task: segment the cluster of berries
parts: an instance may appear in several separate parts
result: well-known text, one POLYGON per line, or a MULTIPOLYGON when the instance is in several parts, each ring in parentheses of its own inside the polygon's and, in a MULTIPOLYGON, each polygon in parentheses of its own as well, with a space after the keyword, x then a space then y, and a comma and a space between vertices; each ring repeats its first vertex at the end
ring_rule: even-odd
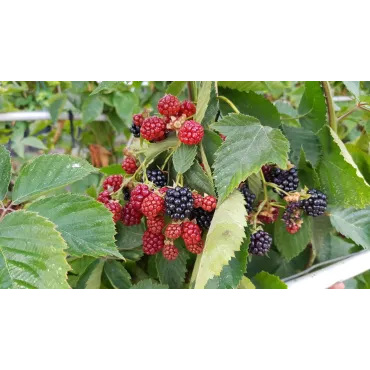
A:
MULTIPOLYGON (((275 166, 263 166, 262 170, 266 180, 267 181, 276 185, 273 190, 288 203, 282 216, 282 220, 285 224, 287 231, 291 234, 297 233, 301 228, 303 221, 301 217, 302 211, 309 216, 316 217, 324 214, 327 207, 327 199, 326 195, 316 189, 309 189, 306 194, 302 194, 296 191, 299 183, 298 172, 296 168, 292 167, 287 170, 283 170, 275 166)), ((256 255, 264 255, 270 250, 272 243, 272 237, 266 232, 258 229, 251 237, 251 241, 249 247, 249 253, 256 255)), ((266 224, 273 223, 278 219, 279 211, 275 201, 272 200, 265 203, 263 207, 259 212, 256 219, 261 223, 266 224)), ((253 211, 253 206, 256 196, 251 191, 246 183, 242 183, 239 188, 244 197, 246 210, 248 211, 248 220, 254 216, 253 211)), ((261 202, 257 206, 258 210, 261 202)))
POLYGON ((141 137, 151 142, 157 142, 165 139, 170 131, 176 131, 181 142, 188 145, 194 145, 199 143, 202 139, 204 135, 204 129, 199 123, 193 120, 189 120, 196 112, 196 107, 192 102, 186 100, 182 102, 175 96, 168 94, 163 97, 159 100, 157 108, 162 117, 154 116, 149 116, 148 112, 137 114, 133 116, 133 122, 130 130, 135 137, 141 137))

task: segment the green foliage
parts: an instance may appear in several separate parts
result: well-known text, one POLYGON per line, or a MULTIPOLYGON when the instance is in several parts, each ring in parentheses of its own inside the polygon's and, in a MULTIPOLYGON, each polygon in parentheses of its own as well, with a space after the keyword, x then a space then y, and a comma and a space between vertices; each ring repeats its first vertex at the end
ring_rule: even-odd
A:
POLYGON ((10 153, 6 150, 4 146, 0 146, 0 201, 3 200, 8 190, 8 186, 10 181, 11 173, 11 168, 10 153))
POLYGON ((191 145, 181 144, 176 150, 174 153, 173 158, 173 164, 175 169, 177 173, 179 173, 183 174, 189 170, 189 169, 193 164, 195 157, 197 153, 197 146, 195 145, 191 145))
POLYGON ((102 100, 96 95, 92 96, 90 96, 86 98, 82 107, 83 121, 85 124, 94 121, 98 116, 102 114, 104 104, 102 100))
POLYGON ((197 110, 195 116, 195 121, 201 123, 202 123, 204 117, 207 109, 207 107, 211 97, 212 83, 213 82, 207 81, 203 82, 202 82, 199 93, 197 108, 197 110))
POLYGON ((276 276, 270 274, 264 271, 263 271, 259 273, 252 279, 252 280, 257 288, 262 289, 287 289, 287 285, 283 282, 276 276))
POLYGON ((131 276, 120 262, 113 260, 107 260, 104 265, 104 272, 106 276, 111 284, 115 289, 129 289, 132 285, 131 280, 131 276))
POLYGON ((131 289, 168 289, 168 285, 160 284, 156 283, 149 279, 145 279, 147 280, 143 280, 136 284, 131 287, 131 289))
POLYGON ((211 181, 197 161, 195 161, 193 165, 184 175, 184 179, 188 186, 202 194, 206 193, 210 195, 216 195, 211 181))
POLYGON ((179 95, 185 86, 186 85, 186 81, 175 81, 170 84, 169 85, 166 91, 167 94, 171 94, 175 96, 179 95))

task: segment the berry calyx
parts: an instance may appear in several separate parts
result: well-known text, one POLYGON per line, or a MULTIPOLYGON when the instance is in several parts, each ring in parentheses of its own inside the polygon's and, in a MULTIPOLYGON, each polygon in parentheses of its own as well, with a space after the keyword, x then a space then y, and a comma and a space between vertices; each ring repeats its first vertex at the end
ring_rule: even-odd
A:
POLYGON ((179 250, 176 248, 172 242, 168 242, 167 244, 166 241, 164 247, 162 251, 164 258, 165 258, 170 261, 176 260, 179 254, 179 250))
POLYGON ((97 200, 98 201, 104 204, 108 203, 111 199, 111 197, 109 191, 106 190, 102 192, 98 195, 97 200))
POLYGON ((190 222, 184 222, 182 225, 182 237, 185 243, 185 245, 193 245, 198 243, 202 240, 201 238, 201 234, 202 232, 200 227, 192 222, 188 221, 190 222))
POLYGON ((193 210, 193 216, 194 216, 196 220, 198 225, 204 230, 209 228, 213 219, 214 211, 210 212, 208 212, 204 210, 201 208, 197 208, 193 210))
POLYGON ((202 207, 203 198, 199 193, 195 192, 192 193, 192 194, 194 202, 194 208, 198 208, 202 207))
POLYGON ((131 156, 129 156, 125 158, 122 164, 122 168, 126 171, 127 174, 134 174, 138 168, 135 158, 131 156))
POLYGON ((124 225, 129 226, 140 224, 142 216, 143 216, 142 212, 134 208, 132 202, 128 202, 122 209, 121 216, 121 220, 124 225))
POLYGON ((147 175, 148 180, 152 182, 158 187, 160 187, 160 188, 165 186, 167 182, 167 179, 165 175, 162 171, 158 169, 154 169, 152 170, 148 169, 146 173, 147 175))
POLYGON ((157 216, 153 218, 147 218, 147 226, 148 230, 154 234, 161 234, 165 224, 163 216, 157 216))
POLYGON ((187 244, 186 246, 187 250, 191 252, 191 253, 198 254, 202 253, 204 248, 204 242, 205 241, 201 240, 197 243, 193 244, 187 244))
POLYGON ((122 208, 119 202, 111 200, 107 203, 104 203, 104 205, 107 209, 111 211, 114 223, 121 219, 121 212, 122 208))
POLYGON ((133 208, 137 210, 140 210, 143 202, 145 198, 149 196, 151 192, 148 186, 144 184, 138 184, 131 192, 131 203, 133 204, 133 208))
POLYGON ((191 213, 193 209, 193 203, 194 203, 192 194, 189 188, 185 187, 181 187, 177 186, 178 187, 168 189, 165 195, 165 208, 166 214, 175 220, 183 220, 191 217, 191 213))
POLYGON ((262 231, 258 231, 251 235, 251 239, 248 250, 250 254, 255 255, 261 256, 266 254, 271 248, 272 242, 272 237, 266 232, 262 231))
POLYGON ((153 255, 159 252, 164 246, 164 237, 162 234, 156 235, 158 234, 154 234, 148 230, 146 231, 145 231, 142 238, 143 246, 143 252, 148 255, 153 255))
POLYGON ((187 145, 195 145, 201 142, 202 139, 204 135, 204 128, 198 122, 191 120, 185 122, 181 128, 180 128, 178 136, 180 141, 183 143, 187 145))
POLYGON ((118 191, 119 190, 121 186, 123 181, 123 177, 120 175, 111 175, 106 178, 103 183, 103 188, 109 192, 109 193, 118 191))
POLYGON ((181 105, 180 101, 177 97, 170 94, 168 94, 161 98, 158 102, 157 108, 159 113, 165 116, 176 116, 180 109, 181 105))
POLYGON ((145 118, 144 117, 142 114, 137 114, 133 115, 133 124, 138 127, 141 127, 142 123, 143 123, 145 118))
POLYGON ((274 207, 274 201, 269 201, 265 206, 259 214, 258 213, 257 219, 262 222, 266 224, 274 223, 277 219, 279 215, 279 209, 276 207, 274 207))
POLYGON ((186 100, 182 102, 180 108, 178 115, 180 115, 185 114, 187 118, 188 117, 193 116, 196 112, 196 108, 194 104, 190 101, 186 100))
POLYGON ((216 209, 217 203, 217 201, 215 197, 211 196, 207 196, 203 198, 201 208, 208 212, 211 212, 216 209))
POLYGON ((167 226, 165 230, 165 236, 169 239, 175 240, 176 239, 180 237, 182 233, 182 225, 178 223, 172 223, 167 226))
POLYGON ((145 198, 141 206, 141 211, 145 216, 149 218, 153 218, 157 216, 162 213, 163 213, 164 209, 164 200, 162 197, 155 193, 151 193, 148 197, 145 198))
POLYGON ((164 138, 166 130, 166 124, 164 120, 158 117, 154 116, 153 117, 149 117, 144 120, 140 129, 141 136, 145 139, 149 141, 158 140, 164 138))
POLYGON ((256 197, 250 190, 247 184, 243 182, 239 188, 239 191, 242 193, 245 200, 245 207, 249 214, 252 211, 253 207, 253 203, 256 197))
POLYGON ((316 189, 311 189, 306 192, 311 195, 310 198, 306 199, 300 201, 300 206, 304 211, 307 215, 314 217, 320 216, 324 214, 326 210, 327 206, 327 198, 325 194, 320 191, 316 189))

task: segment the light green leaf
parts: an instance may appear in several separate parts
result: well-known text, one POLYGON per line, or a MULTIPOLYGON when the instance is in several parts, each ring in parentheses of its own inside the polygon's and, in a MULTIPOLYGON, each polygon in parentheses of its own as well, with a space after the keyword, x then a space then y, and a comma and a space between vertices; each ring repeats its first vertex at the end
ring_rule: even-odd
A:
POLYGON ((209 230, 207 236, 203 253, 198 257, 199 261, 199 268, 195 269, 191 280, 194 284, 195 288, 204 288, 209 280, 215 276, 219 276, 224 266, 228 264, 235 252, 240 250, 242 242, 245 236, 244 229, 246 225, 246 210, 244 206, 244 199, 241 193, 236 189, 216 210, 209 230))
POLYGON ((156 266, 158 274, 159 281, 163 284, 168 284, 169 288, 176 289, 182 288, 184 283, 187 269, 186 265, 189 258, 189 254, 185 248, 182 241, 176 240, 175 243, 176 246, 179 250, 179 254, 176 260, 170 261, 164 258, 162 253, 158 253, 155 257, 156 261, 156 266))
POLYGON ((290 158, 292 163, 298 165, 300 159, 301 149, 303 149, 305 153, 306 158, 315 168, 318 163, 320 159, 322 154, 322 149, 318 137, 311 131, 305 129, 301 127, 295 127, 283 125, 283 131, 290 143, 291 149, 290 158))
POLYGON ((11 174, 11 163, 10 154, 7 149, 3 146, 1 144, 0 149, 0 201, 4 199, 5 195, 7 194, 8 188, 10 182, 11 174))
POLYGON ((329 204, 348 207, 363 208, 370 204, 370 186, 366 182, 343 143, 331 128, 325 126, 318 134, 323 150, 323 156, 317 169, 321 184, 321 190, 327 195, 329 204))
POLYGON ((215 87, 215 83, 213 81, 212 85, 209 102, 203 119, 201 123, 204 127, 208 127, 209 125, 215 121, 216 116, 219 109, 219 102, 217 98, 217 95, 215 87))
POLYGON ((67 246, 53 223, 33 212, 28 212, 21 210, 9 214, 0 222, 0 289, 15 288, 43 288, 52 289, 69 288, 67 281, 67 273, 69 267, 66 261, 66 254, 64 250, 67 246))
POLYGON ((353 243, 351 243, 338 236, 332 234, 328 234, 324 241, 323 247, 318 251, 317 255, 318 261, 322 262, 345 256, 351 254, 351 249, 356 245, 353 243))
POLYGON ((244 276, 243 276, 238 287, 238 289, 255 289, 255 285, 251 282, 251 280, 244 276))
POLYGON ((120 118, 125 119, 129 119, 132 115, 135 107, 138 103, 138 99, 136 95, 134 93, 127 91, 128 92, 116 93, 113 100, 113 101, 116 111, 120 118))
POLYGON ((278 129, 273 129, 268 126, 262 126, 257 119, 252 117, 241 114, 230 114, 218 122, 213 124, 212 127, 227 136, 226 140, 216 153, 216 160, 214 164, 214 177, 220 201, 222 202, 240 183, 253 173, 257 173, 264 164, 269 163, 275 163, 281 168, 286 168, 289 149, 289 142, 278 129))
POLYGON ((95 257, 116 256, 114 257, 122 258, 115 245, 114 239, 115 229, 111 212, 102 204, 91 198, 82 195, 66 194, 56 196, 42 199, 30 205, 29 210, 39 213, 42 216, 49 219, 56 224, 68 246, 68 253, 75 256, 81 256, 85 255, 95 257))
POLYGON ((143 224, 136 225, 130 226, 125 226, 120 222, 116 224, 117 230, 116 240, 118 248, 123 254, 124 251, 133 249, 138 247, 142 245, 142 238, 145 228, 143 224))
POLYGON ((108 166, 100 168, 100 170, 103 174, 108 175, 115 175, 119 174, 124 175, 127 173, 121 168, 123 167, 119 164, 113 164, 108 166))
POLYGON ((301 229, 297 233, 293 235, 287 232, 285 227, 285 223, 281 220, 277 221, 275 224, 274 243, 279 251, 288 261, 297 256, 306 248, 311 239, 311 235, 312 231, 311 223, 312 221, 310 217, 303 216, 303 223, 301 229))
POLYGON ((167 289, 169 288, 168 285, 160 284, 157 283, 152 281, 151 279, 145 279, 147 280, 143 280, 136 284, 131 287, 131 289, 167 289))
POLYGON ((175 96, 179 95, 185 86, 186 85, 186 81, 174 81, 167 87, 166 94, 171 94, 175 96))
MULTIPOLYGON (((268 126, 274 128, 281 126, 280 116, 275 106, 261 95, 259 95, 251 91, 247 93, 228 89, 219 89, 219 95, 224 96, 231 100, 241 113, 257 118, 263 126, 268 126)), ((224 116, 229 113, 233 112, 232 108, 224 101, 220 100, 220 108, 224 116)))
POLYGON ((293 118, 298 116, 299 115, 296 109, 292 107, 289 103, 281 101, 276 101, 274 104, 280 114, 283 114, 289 116, 293 118))
POLYGON ((299 115, 305 115, 299 119, 301 124, 305 129, 310 130, 316 133, 327 123, 327 111, 325 99, 322 88, 320 82, 314 81, 305 81, 305 91, 302 97, 298 110, 299 115))
POLYGON ((171 148, 175 148, 179 143, 179 139, 175 136, 167 138, 167 139, 157 143, 150 143, 146 149, 145 150, 144 154, 148 163, 150 162, 157 156, 163 152, 168 150, 171 148))
POLYGON ((254 282, 257 289, 287 289, 287 285, 276 276, 268 273, 264 271, 263 271, 259 273, 251 280, 254 282))
POLYGON ((173 160, 174 167, 177 173, 179 173, 184 174, 193 164, 197 151, 198 146, 196 145, 187 145, 182 143, 176 150, 172 158, 173 160))
POLYGON ((203 81, 201 85, 199 92, 197 106, 197 110, 195 116, 195 121, 201 123, 205 115, 210 98, 211 94, 212 82, 210 81, 203 81))
POLYGON ((218 86, 226 88, 234 89, 242 92, 255 91, 262 91, 267 90, 267 87, 264 81, 218 81, 218 86))
POLYGON ((332 224, 336 230, 340 233, 353 240, 356 244, 360 245, 364 248, 370 249, 370 207, 362 209, 336 207, 334 208, 330 208, 330 219, 332 224))
POLYGON ((36 148, 45 150, 47 148, 41 140, 33 136, 29 136, 21 140, 22 144, 28 146, 30 146, 36 148))
POLYGON ((78 289, 100 289, 103 270, 105 262, 105 260, 101 259, 97 259, 89 265, 80 277, 77 282, 76 287, 78 289))
POLYGON ((184 175, 184 179, 185 183, 192 189, 197 191, 202 194, 206 193, 209 195, 215 196, 215 192, 211 181, 197 161, 195 161, 192 167, 184 175))
POLYGON ((351 93, 358 99, 358 98, 360 94, 360 82, 358 81, 343 81, 343 82, 347 89, 351 93))
POLYGON ((249 188, 253 194, 255 194, 257 199, 258 199, 258 195, 262 192, 263 188, 262 179, 260 173, 255 173, 257 174, 252 174, 252 175, 248 177, 248 184, 249 188))
POLYGON ((35 198, 52 190, 56 190, 83 178, 89 174, 98 170, 89 164, 86 160, 65 155, 55 154, 51 155, 44 155, 37 157, 22 168, 15 184, 12 196, 14 204, 19 204, 35 198))
POLYGON ((98 85, 99 86, 95 88, 90 95, 94 95, 104 90, 110 90, 114 88, 120 83, 122 82, 118 81, 103 81, 98 85))
POLYGON ((49 100, 49 111, 51 118, 52 122, 55 123, 58 119, 58 117, 63 110, 65 104, 67 100, 67 96, 64 94, 56 94, 58 95, 53 95, 49 100))
POLYGON ((104 105, 103 101, 96 95, 92 96, 87 97, 83 104, 82 109, 82 119, 85 124, 94 121, 98 116, 102 114, 104 105))
POLYGON ((107 260, 104 265, 104 272, 109 281, 115 289, 128 289, 132 286, 131 279, 130 275, 124 267, 122 263, 114 260, 107 260))

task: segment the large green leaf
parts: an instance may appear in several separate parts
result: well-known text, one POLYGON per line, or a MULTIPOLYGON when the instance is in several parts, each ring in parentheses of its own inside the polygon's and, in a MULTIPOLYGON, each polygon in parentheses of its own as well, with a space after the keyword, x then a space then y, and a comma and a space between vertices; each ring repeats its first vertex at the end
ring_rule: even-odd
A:
POLYGON ((358 81, 343 81, 343 82, 347 89, 348 90, 357 98, 359 97, 360 93, 360 82, 358 81))
POLYGON ((144 154, 148 163, 151 161, 157 156, 163 152, 169 150, 170 148, 173 149, 178 146, 179 142, 178 138, 175 136, 174 136, 167 138, 167 139, 157 143, 150 143, 145 150, 144 154))
POLYGON ((172 158, 174 167, 177 173, 179 173, 184 174, 193 164, 197 151, 198 146, 196 145, 187 145, 182 143, 176 150, 172 158))
POLYGON ((104 272, 106 276, 111 284, 115 289, 128 289, 132 286, 131 279, 130 275, 124 267, 122 263, 114 260, 107 260, 104 265, 104 272))
POLYGON ((266 82, 262 81, 218 81, 218 86, 226 88, 235 89, 242 92, 255 91, 262 91, 267 90, 266 82))
MULTIPOLYGON (((275 128, 279 127, 281 123, 279 114, 275 106, 268 100, 264 98, 264 97, 253 92, 240 92, 235 90, 225 89, 219 88, 219 95, 227 97, 238 109, 242 113, 246 115, 252 116, 258 119, 262 125, 271 127, 275 128)), ((224 101, 220 100, 220 107, 223 115, 233 112, 232 108, 224 101)))
POLYGON ((167 87, 166 94, 171 94, 176 96, 179 95, 186 84, 186 81, 174 81, 167 87))
POLYGON ((152 281, 151 279, 145 279, 132 286, 131 289, 167 289, 169 288, 168 285, 160 284, 157 283, 152 281))
POLYGON ((199 90, 198 100, 197 105, 197 110, 195 116, 195 121, 201 123, 205 115, 210 98, 211 95, 212 83, 211 81, 203 81, 199 90))
POLYGON ((262 165, 269 163, 275 163, 281 168, 286 168, 289 149, 289 143, 280 130, 259 124, 258 119, 240 114, 230 114, 218 122, 213 124, 212 127, 227 136, 226 140, 216 153, 216 160, 214 164, 214 177, 220 201, 222 201, 244 180, 250 175, 259 171, 262 165))
POLYGON ((22 168, 15 184, 12 196, 14 204, 19 204, 39 196, 52 190, 56 190, 83 178, 93 172, 97 172, 97 169, 90 165, 86 160, 65 155, 55 154, 50 155, 44 155, 37 157, 22 168))
POLYGON ((274 243, 280 252, 288 261, 297 256, 306 248, 311 239, 312 228, 311 225, 311 218, 307 217, 303 217, 303 222, 301 229, 297 233, 293 235, 287 232, 285 227, 285 223, 281 220, 277 221, 275 224, 274 243))
POLYGON ((337 258, 345 256, 351 254, 351 250, 356 244, 349 242, 345 240, 341 237, 331 234, 330 234, 325 238, 323 247, 317 252, 317 257, 320 262, 328 261, 337 258))
POLYGON ((287 289, 287 285, 276 276, 268 273, 264 271, 258 273, 252 280, 255 285, 257 289, 287 289))
POLYGON ((215 196, 215 192, 211 181, 197 161, 195 161, 192 167, 184 175, 185 184, 189 186, 192 189, 197 191, 202 194, 206 193, 209 195, 215 196))
POLYGON ((362 246, 362 247, 370 249, 370 207, 361 209, 337 207, 335 208, 330 208, 330 219, 332 224, 336 230, 340 233, 353 240, 357 244, 362 246))
POLYGON ((189 254, 185 248, 183 243, 177 240, 175 243, 176 246, 179 250, 179 254, 176 260, 170 261, 164 258, 162 253, 158 253, 155 257, 156 261, 156 266, 158 274, 159 281, 163 284, 167 284, 170 288, 174 289, 178 289, 182 287, 184 283, 187 269, 186 265, 189 258, 189 254))
POLYGON ((368 154, 356 146, 352 144, 347 144, 346 147, 361 173, 364 177, 367 183, 370 184, 370 154, 368 154))
POLYGON ((311 163, 306 160, 305 152, 304 152, 303 148, 301 148, 300 159, 298 165, 298 171, 300 182, 303 186, 307 186, 309 188, 320 188, 320 183, 319 178, 317 172, 311 163))
POLYGON ((216 152, 223 142, 220 136, 220 135, 213 131, 209 130, 205 130, 204 135, 202 142, 206 156, 209 166, 212 166, 216 157, 216 152))
POLYGON ((95 261, 88 265, 88 266, 78 280, 76 286, 77 289, 100 289, 103 270, 105 262, 105 260, 103 259, 96 259, 95 261))
POLYGON ((102 204, 91 198, 81 195, 63 194, 56 196, 42 199, 32 204, 28 209, 38 213, 42 216, 49 219, 56 224, 68 246, 68 253, 75 256, 81 256, 85 255, 94 257, 115 256, 121 258, 114 241, 115 229, 111 212, 102 204))
POLYGON ((102 91, 106 90, 110 90, 117 86, 120 82, 121 81, 103 81, 98 85, 99 86, 95 88, 90 95, 94 95, 102 91))
POLYGON ((83 121, 84 123, 88 123, 94 121, 98 116, 102 114, 104 105, 103 101, 100 99, 98 95, 93 95, 95 96, 88 96, 84 102, 82 108, 82 113, 83 121))
POLYGON ((136 225, 132 226, 125 226, 120 222, 116 224, 117 230, 116 240, 118 249, 122 251, 129 250, 136 248, 142 245, 142 238, 145 228, 143 224, 136 225))
POLYGON ((66 261, 66 254, 64 250, 67 246, 53 223, 33 212, 17 211, 7 215, 0 223, 0 288, 4 289, 9 288, 45 288, 52 289, 69 288, 67 281, 67 273, 69 267, 66 261))
POLYGON ((244 206, 244 199, 241 193, 236 189, 216 210, 209 230, 207 236, 203 253, 198 258, 198 266, 193 270, 192 282, 195 288, 204 288, 210 279, 221 274, 223 267, 229 263, 230 259, 234 256, 235 252, 240 250, 242 242, 245 236, 244 229, 246 225, 246 210, 244 206))
POLYGON ((305 129, 301 127, 295 127, 283 125, 283 131, 285 135, 288 139, 290 143, 291 149, 290 158, 293 164, 298 165, 300 159, 301 149, 303 149, 305 153, 306 159, 315 167, 320 159, 322 153, 322 149, 318 138, 312 131, 305 129))
POLYGON ((0 201, 4 199, 4 198, 7 193, 11 175, 11 166, 10 153, 6 150, 4 146, 1 145, 0 148, 0 201))
POLYGON ((327 111, 325 99, 322 88, 320 82, 316 81, 306 81, 305 84, 305 91, 300 102, 298 110, 299 114, 305 116, 300 118, 300 122, 303 127, 314 132, 318 132, 327 122, 327 111))
POLYGON ((333 205, 349 207, 362 208, 370 204, 370 186, 366 182, 347 150, 345 146, 334 131, 326 125, 318 134, 323 150, 323 156, 317 169, 321 185, 321 190, 327 194, 329 204, 333 205))
POLYGON ((234 256, 231 259, 228 264, 224 266, 219 276, 215 276, 207 282, 205 288, 210 289, 233 289, 238 288, 240 282, 246 270, 247 261, 248 255, 248 248, 250 240, 248 236, 243 242, 241 246, 240 251, 236 251, 234 256))
POLYGON ((135 107, 138 103, 138 99, 136 95, 134 93, 127 91, 128 92, 116 93, 113 100, 113 101, 116 111, 120 118, 125 119, 129 119, 132 115, 135 107))

